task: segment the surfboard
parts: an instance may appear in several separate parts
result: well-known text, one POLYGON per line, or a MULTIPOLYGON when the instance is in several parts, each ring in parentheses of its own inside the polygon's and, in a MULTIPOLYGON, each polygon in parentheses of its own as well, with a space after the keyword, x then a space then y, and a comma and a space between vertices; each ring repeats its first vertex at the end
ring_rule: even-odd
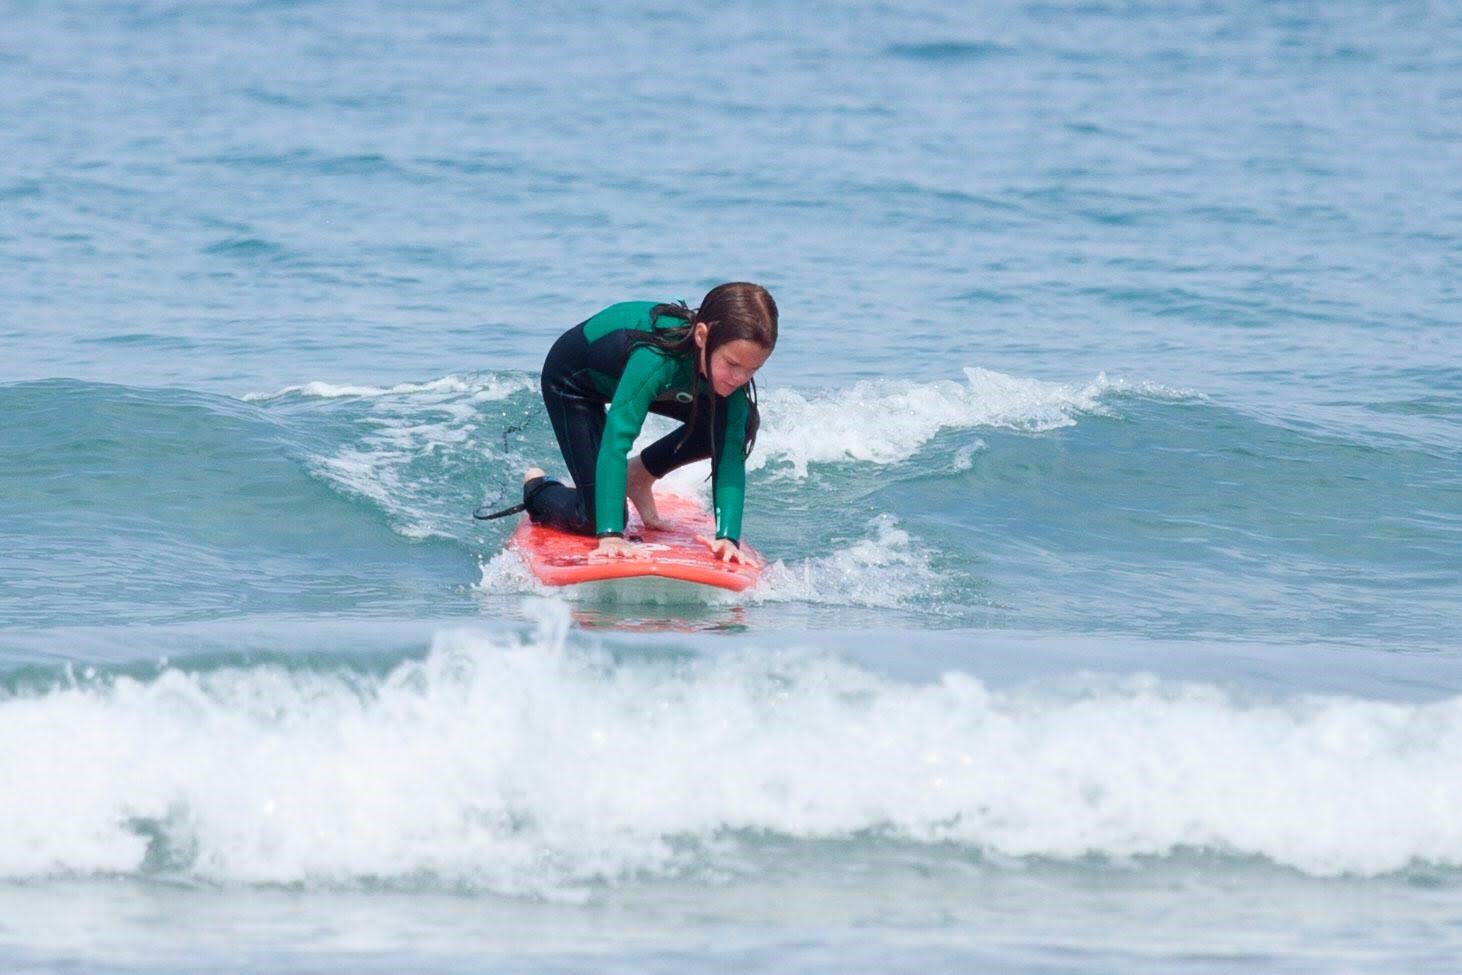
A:
POLYGON ((525 514, 508 543, 519 552, 535 578, 548 585, 560 586, 620 579, 656 577, 736 591, 744 590, 755 583, 761 570, 761 558, 745 544, 741 549, 753 560, 752 564, 725 563, 715 558, 697 535, 712 536, 715 529, 711 516, 696 500, 657 490, 656 505, 662 519, 670 524, 664 530, 646 529, 632 508, 625 535, 647 549, 646 559, 606 558, 595 555, 597 539, 568 533, 532 523, 525 514))

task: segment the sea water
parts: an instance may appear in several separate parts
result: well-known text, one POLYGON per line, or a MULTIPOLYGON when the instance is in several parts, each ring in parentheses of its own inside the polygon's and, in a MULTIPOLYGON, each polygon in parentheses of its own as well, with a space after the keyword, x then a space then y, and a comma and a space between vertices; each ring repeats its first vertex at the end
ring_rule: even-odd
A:
MULTIPOLYGON (((372 0, 19 3, 0 20, 0 868, 0 969, 25 971, 1450 972, 1462 956, 1462 102, 1462 15, 1450 4, 1259 2, 388 4, 372 0), (563 593, 539 588, 503 546, 512 525, 472 521, 475 506, 511 502, 525 466, 561 467, 537 391, 537 368, 556 334, 614 300, 687 298, 736 278, 764 283, 781 305, 780 345, 759 378, 763 424, 749 467, 745 537, 769 562, 759 588, 738 597, 659 586, 563 593)), ((673 474, 676 489, 705 496, 705 469, 673 474)))

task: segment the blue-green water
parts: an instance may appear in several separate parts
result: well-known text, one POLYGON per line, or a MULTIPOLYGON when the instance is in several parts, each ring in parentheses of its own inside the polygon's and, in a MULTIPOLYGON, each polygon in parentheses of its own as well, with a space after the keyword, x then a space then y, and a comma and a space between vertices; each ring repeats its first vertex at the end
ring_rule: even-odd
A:
POLYGON ((1083 3, 548 6, 261 2, 121 3, 13 4, 0 22, 0 790, 0 968, 41 971, 1449 971, 1462 949, 1462 343, 1462 16, 1437 3, 1083 3), (733 278, 765 283, 782 307, 782 342, 761 377, 764 423, 749 480, 746 538, 771 561, 760 588, 740 598, 651 591, 549 594, 501 549, 511 525, 472 522, 471 509, 510 495, 523 467, 558 463, 535 373, 556 334, 613 300, 688 297, 733 278))

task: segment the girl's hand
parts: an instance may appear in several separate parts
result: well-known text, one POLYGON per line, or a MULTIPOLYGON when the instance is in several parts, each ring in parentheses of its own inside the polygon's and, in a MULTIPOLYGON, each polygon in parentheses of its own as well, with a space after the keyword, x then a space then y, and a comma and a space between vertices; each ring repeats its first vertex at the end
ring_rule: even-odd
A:
POLYGON ((616 536, 605 536, 599 540, 597 548, 590 556, 596 559, 617 558, 644 559, 648 557, 648 553, 643 547, 616 536))
POLYGON ((705 536, 697 536, 698 540, 707 545, 713 557, 725 562, 734 562, 749 565, 754 565, 755 561, 741 551, 737 545, 729 539, 715 539, 705 536))

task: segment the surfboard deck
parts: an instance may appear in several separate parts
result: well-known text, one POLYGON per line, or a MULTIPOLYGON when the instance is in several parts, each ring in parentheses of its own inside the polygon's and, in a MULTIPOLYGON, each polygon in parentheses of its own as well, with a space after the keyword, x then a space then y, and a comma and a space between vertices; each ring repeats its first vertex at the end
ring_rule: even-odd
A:
POLYGON ((576 535, 534 524, 524 515, 508 544, 518 551, 535 577, 547 585, 559 586, 619 579, 657 577, 740 592, 755 583, 761 570, 761 558, 744 544, 741 548, 755 564, 729 564, 716 559, 696 535, 713 536, 715 528, 711 515, 695 500, 664 492, 656 492, 656 506, 663 520, 671 524, 666 530, 646 529, 632 508, 625 535, 648 549, 648 559, 595 557, 598 539, 576 535))

